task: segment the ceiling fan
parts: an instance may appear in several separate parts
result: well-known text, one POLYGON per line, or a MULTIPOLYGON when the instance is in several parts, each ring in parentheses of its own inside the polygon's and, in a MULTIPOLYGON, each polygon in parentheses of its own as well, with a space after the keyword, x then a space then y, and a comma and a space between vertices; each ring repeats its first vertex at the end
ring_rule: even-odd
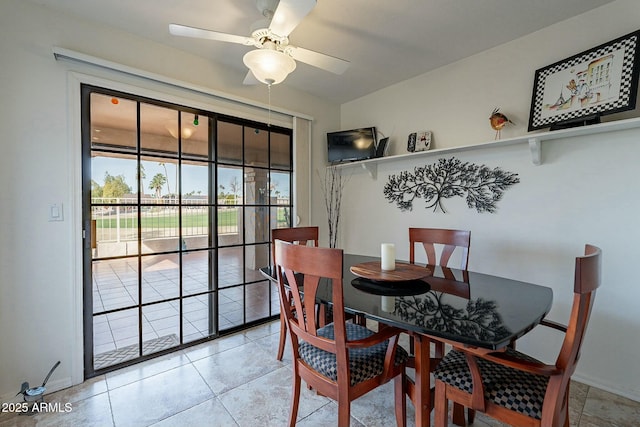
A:
POLYGON ((230 34, 171 23, 168 28, 172 35, 206 39, 240 44, 257 48, 244 55, 243 61, 250 70, 243 83, 250 84, 256 80, 269 85, 277 84, 283 81, 296 67, 296 60, 336 74, 341 74, 349 67, 349 62, 338 58, 295 46, 289 44, 289 35, 316 4, 316 0, 257 0, 256 4, 258 9, 268 21, 260 21, 250 37, 230 34))

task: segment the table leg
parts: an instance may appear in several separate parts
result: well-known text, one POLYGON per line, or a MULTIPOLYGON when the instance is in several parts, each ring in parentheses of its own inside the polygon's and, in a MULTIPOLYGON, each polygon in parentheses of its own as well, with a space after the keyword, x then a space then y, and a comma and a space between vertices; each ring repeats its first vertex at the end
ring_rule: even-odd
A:
POLYGON ((416 427, 430 427, 430 414, 432 407, 432 396, 430 384, 430 366, 431 362, 430 353, 430 340, 426 337, 417 334, 414 336, 415 348, 415 380, 413 392, 409 395, 414 404, 415 409, 416 427))

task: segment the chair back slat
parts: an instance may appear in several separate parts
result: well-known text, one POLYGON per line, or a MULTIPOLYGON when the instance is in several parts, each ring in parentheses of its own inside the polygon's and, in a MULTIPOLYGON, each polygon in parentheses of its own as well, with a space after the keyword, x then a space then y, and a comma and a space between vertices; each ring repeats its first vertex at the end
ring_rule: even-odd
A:
POLYGON ((280 240, 304 246, 308 246, 311 242, 312 246, 318 247, 319 243, 319 227, 315 226, 308 226, 304 227, 276 228, 271 230, 272 244, 272 263, 275 256, 275 248, 274 244, 276 240, 280 240))
POLYGON ((574 299, 565 337, 560 353, 555 365, 565 370, 568 377, 573 374, 580 356, 580 352, 583 341, 590 317, 595 296, 595 292, 601 283, 601 249, 591 245, 585 245, 585 256, 575 258, 574 299))
POLYGON ((448 267, 450 258, 457 248, 460 248, 461 254, 461 269, 466 270, 468 265, 470 242, 470 231, 466 230, 458 230, 427 228, 409 228, 410 254, 410 262, 415 264, 415 244, 421 243, 426 253, 428 264, 448 267), (442 245, 442 249, 439 261, 437 258, 436 249, 436 245, 442 245))
POLYGON ((278 273, 278 281, 280 293, 284 299, 284 308, 292 334, 297 338, 292 341, 303 340, 326 351, 336 353, 336 348, 341 346, 346 349, 346 335, 344 321, 344 305, 342 294, 343 253, 341 249, 320 248, 297 245, 276 239, 275 244, 275 260, 278 273), (318 290, 326 279, 331 285, 334 320, 335 339, 331 340, 317 335, 318 327, 318 320, 315 314, 316 301, 318 290), (291 307, 295 307, 295 315, 291 307))

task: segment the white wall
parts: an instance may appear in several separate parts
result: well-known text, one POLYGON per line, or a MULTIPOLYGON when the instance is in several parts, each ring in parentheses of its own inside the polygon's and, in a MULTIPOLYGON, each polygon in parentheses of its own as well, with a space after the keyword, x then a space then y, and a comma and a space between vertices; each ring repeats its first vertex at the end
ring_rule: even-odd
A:
MULTIPOLYGON (((80 240, 79 143, 76 130, 78 117, 69 117, 69 111, 78 100, 69 99, 70 70, 75 71, 173 97, 177 96, 215 105, 219 101, 139 79, 76 64, 54 61, 52 46, 58 46, 197 85, 266 103, 267 95, 265 86, 245 87, 241 83, 245 75, 218 66, 213 63, 111 28, 53 12, 20 0, 2 0, 0 19, 0 54, 2 58, 0 88, 4 100, 0 104, 0 179, 2 183, 0 217, 0 399, 12 399, 23 380, 40 381, 56 360, 63 361, 49 382, 50 389, 58 389, 82 380, 82 346, 80 277, 81 261, 78 257, 80 240), (47 206, 52 203, 63 203, 64 222, 47 222, 47 206)), ((326 132, 339 126, 339 107, 280 84, 272 93, 273 106, 303 113, 314 118, 311 128, 312 144, 323 143, 326 132)))
MULTIPOLYGON (((379 164, 377 181, 357 167, 344 169, 351 177, 343 202, 341 244, 349 252, 377 254, 382 241, 396 242, 399 258, 408 259, 408 226, 419 226, 471 229, 470 269, 501 275, 552 287, 554 291, 554 305, 549 317, 562 322, 567 321, 572 295, 574 257, 582 253, 585 242, 599 245, 604 251, 603 285, 597 296, 593 315, 575 379, 640 400, 640 372, 634 361, 640 350, 636 332, 640 327, 640 312, 637 307, 640 292, 633 267, 640 257, 638 215, 640 208, 640 181, 637 176, 640 153, 640 130, 630 130, 601 135, 566 139, 542 143, 543 165, 533 166, 527 144, 498 148, 476 149, 445 156, 518 173, 521 181, 506 192, 495 214, 479 214, 469 209, 461 198, 444 200, 447 214, 424 209, 424 202, 417 201, 412 212, 402 212, 384 199, 383 188, 390 174, 436 162, 441 155, 379 164)), ((405 153, 407 134, 419 130, 433 130, 436 149, 492 141, 495 134, 487 120, 493 108, 500 107, 517 125, 503 129, 502 138, 526 134, 534 70, 638 29, 640 10, 635 0, 620 0, 613 3, 472 57, 371 94, 341 106, 341 129, 374 125, 392 139, 392 154, 405 153)), ((550 361, 559 349, 556 335, 538 329, 523 339, 519 348, 550 361)), ((316 168, 324 167, 321 158, 316 157, 316 168)))

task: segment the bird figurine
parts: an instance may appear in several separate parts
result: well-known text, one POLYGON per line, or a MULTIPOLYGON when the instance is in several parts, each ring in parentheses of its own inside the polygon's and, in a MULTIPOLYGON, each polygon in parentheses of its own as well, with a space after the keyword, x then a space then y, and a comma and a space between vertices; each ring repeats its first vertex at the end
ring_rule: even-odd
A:
POLYGON ((491 127, 496 130, 496 134, 495 138, 496 140, 500 138, 500 131, 507 123, 514 124, 508 117, 503 114, 499 112, 499 108, 495 108, 492 113, 489 119, 491 127))
POLYGON ((54 364, 54 365, 49 372, 45 378, 41 386, 34 387, 30 388, 28 382, 23 382, 20 391, 15 396, 22 394, 25 402, 33 402, 38 401, 42 402, 44 393, 46 389, 45 385, 55 369, 59 366, 61 362, 59 361, 54 364))

